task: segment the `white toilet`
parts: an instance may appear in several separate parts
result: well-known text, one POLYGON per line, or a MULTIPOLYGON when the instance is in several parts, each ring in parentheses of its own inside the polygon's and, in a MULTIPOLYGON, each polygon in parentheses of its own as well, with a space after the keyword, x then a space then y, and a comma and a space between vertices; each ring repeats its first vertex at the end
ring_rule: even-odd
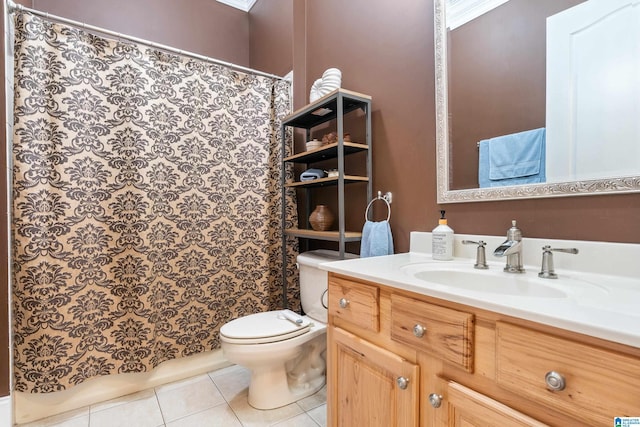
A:
MULTIPOLYGON (((325 358, 326 347, 327 297, 327 273, 317 267, 320 263, 338 260, 338 252, 326 250, 316 250, 298 255, 301 301, 305 316, 300 316, 288 310, 279 310, 253 314, 233 320, 223 325, 220 331, 221 344, 225 357, 231 362, 248 368, 251 373, 248 397, 249 404, 258 409, 271 409, 287 405, 314 393, 324 386, 326 365, 325 358)), ((352 254, 345 254, 346 258, 357 257, 352 254)))

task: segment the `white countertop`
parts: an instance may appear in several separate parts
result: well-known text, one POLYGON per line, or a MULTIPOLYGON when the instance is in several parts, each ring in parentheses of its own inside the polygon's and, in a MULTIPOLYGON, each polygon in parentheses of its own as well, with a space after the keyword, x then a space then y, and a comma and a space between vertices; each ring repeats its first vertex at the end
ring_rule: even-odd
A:
MULTIPOLYGON (((433 261, 431 255, 421 252, 412 252, 394 255, 347 260, 320 264, 321 269, 382 284, 387 286, 528 320, 640 348, 640 277, 634 274, 621 276, 608 274, 583 273, 555 268, 561 278, 581 280, 594 284, 603 290, 591 295, 572 296, 565 298, 534 297, 483 292, 446 286, 417 278, 407 272, 406 265, 417 263, 439 263, 446 267, 448 263, 464 269, 467 264, 470 272, 481 275, 483 270, 473 270, 473 258, 456 258, 452 261, 433 261)), ((536 280, 544 280, 544 285, 553 287, 555 281, 551 279, 537 279, 538 265, 525 265, 526 276, 536 280)), ((504 261, 493 261, 487 245, 487 256, 492 274, 515 275, 502 272, 504 261)), ((475 236, 461 236, 466 238, 475 236)))

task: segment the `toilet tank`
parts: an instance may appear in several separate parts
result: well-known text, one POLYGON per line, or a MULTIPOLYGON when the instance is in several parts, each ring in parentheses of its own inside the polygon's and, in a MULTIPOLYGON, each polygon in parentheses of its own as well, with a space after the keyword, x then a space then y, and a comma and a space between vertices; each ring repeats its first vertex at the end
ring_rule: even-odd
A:
MULTIPOLYGON (((338 251, 326 250, 322 249, 302 253, 297 256, 297 264, 299 271, 300 294, 302 307, 305 314, 313 319, 323 323, 327 323, 327 298, 326 291, 328 287, 327 280, 327 271, 319 269, 319 264, 332 261, 340 260, 338 251)), ((356 254, 346 253, 344 259, 358 258, 356 254)))

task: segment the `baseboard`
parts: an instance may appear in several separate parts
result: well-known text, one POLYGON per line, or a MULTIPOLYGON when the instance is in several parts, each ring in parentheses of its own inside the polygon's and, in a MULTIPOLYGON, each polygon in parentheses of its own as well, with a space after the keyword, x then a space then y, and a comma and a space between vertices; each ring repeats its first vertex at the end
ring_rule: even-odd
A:
POLYGON ((0 427, 10 427, 13 425, 12 418, 12 401, 11 396, 0 397, 0 427))

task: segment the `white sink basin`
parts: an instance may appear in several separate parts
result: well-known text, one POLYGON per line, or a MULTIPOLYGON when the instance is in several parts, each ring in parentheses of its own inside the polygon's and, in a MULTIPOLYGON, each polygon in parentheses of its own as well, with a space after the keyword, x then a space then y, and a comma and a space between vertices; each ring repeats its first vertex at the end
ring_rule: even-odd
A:
POLYGON ((537 272, 528 271, 522 274, 514 274, 502 272, 502 267, 494 267, 488 270, 476 270, 470 264, 455 263, 447 264, 439 262, 427 262, 406 265, 400 268, 403 273, 430 284, 451 289, 462 290, 466 292, 497 294, 506 296, 544 298, 595 297, 608 294, 605 288, 589 282, 568 277, 562 277, 558 279, 544 279, 537 277, 537 272))

